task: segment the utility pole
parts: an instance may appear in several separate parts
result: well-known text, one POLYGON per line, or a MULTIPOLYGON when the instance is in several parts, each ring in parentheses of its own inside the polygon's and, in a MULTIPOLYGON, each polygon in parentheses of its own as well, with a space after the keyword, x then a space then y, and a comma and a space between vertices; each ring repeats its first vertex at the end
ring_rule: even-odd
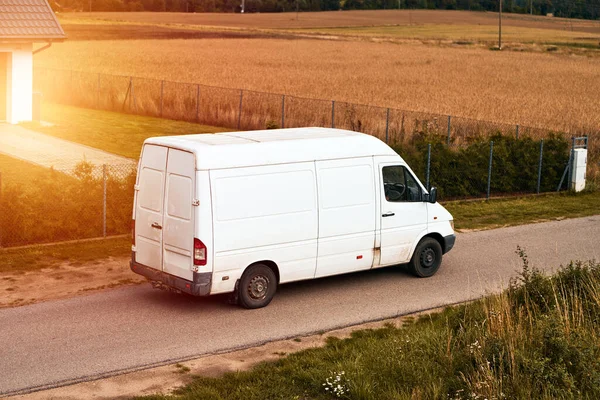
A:
POLYGON ((532 6, 533 0, 530 0, 530 15, 532 15, 532 11, 533 5, 532 6))
POLYGON ((499 3, 499 47, 498 45, 500 51, 502 48, 502 0, 500 0, 499 3))

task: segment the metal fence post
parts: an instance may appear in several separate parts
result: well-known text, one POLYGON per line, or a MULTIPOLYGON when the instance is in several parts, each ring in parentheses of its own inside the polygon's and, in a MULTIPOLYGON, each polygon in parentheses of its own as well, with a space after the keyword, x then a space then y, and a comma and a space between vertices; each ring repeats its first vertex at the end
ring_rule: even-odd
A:
POLYGON ((331 123, 331 127, 334 128, 335 128, 335 100, 332 100, 332 106, 331 123))
POLYGON ((200 99, 200 88, 199 84, 197 84, 197 88, 196 105, 196 121, 200 122, 199 121, 199 117, 200 99))
POLYGON ((107 217, 107 168, 106 164, 103 164, 102 168, 103 174, 103 237, 106 237, 107 217))
POLYGON ((133 109, 132 108, 132 78, 130 75, 129 90, 129 110, 133 109))
POLYGON ((97 90, 96 103, 96 107, 99 108, 100 100, 100 73, 98 73, 97 78, 97 90))
POLYGON ((516 127, 516 138, 518 141, 519 137, 519 124, 517 124, 516 127))
POLYGON ((486 199, 489 199, 490 197, 491 182, 492 166, 493 150, 493 146, 494 142, 490 140, 490 149, 489 160, 488 173, 487 190, 487 194, 486 199))
POLYGON ((282 103, 281 116, 282 114, 281 121, 281 128, 284 128, 285 126, 285 95, 282 95, 282 103))
POLYGON ((135 111, 137 111, 137 106, 135 97, 134 86, 133 80, 131 78, 131 92, 130 92, 132 100, 133 100, 133 106, 135 111))
POLYGON ((237 130, 241 129, 241 117, 242 111, 243 93, 243 89, 241 89, 240 92, 239 110, 238 117, 238 125, 237 130))
POLYGON ((391 109, 387 108, 386 115, 386 128, 385 133, 386 143, 389 143, 389 139, 388 135, 389 131, 389 120, 390 110, 391 109))
POLYGON ((536 193, 540 194, 541 178, 542 169, 543 151, 543 145, 544 141, 545 140, 541 139, 540 144, 540 151, 539 158, 538 171, 537 188, 536 193))
POLYGON ((448 118, 447 127, 447 143, 448 147, 450 145, 451 129, 451 117, 449 114, 448 118))
POLYGON ((163 108, 164 90, 164 80, 161 80, 161 84, 160 99, 160 112, 159 114, 161 118, 163 115, 163 108))
MULTIPOLYGON (((3 222, 1 215, 5 215, 6 214, 2 213, 0 215, 0 248, 2 248, 2 238, 3 240, 2 233, 3 233, 2 230, 3 226, 2 222, 3 222)), ((0 208, 2 204, 2 174, 0 171, 0 208)))
POLYGON ((430 188, 430 171, 431 151, 431 144, 428 144, 427 155, 426 177, 426 188, 429 192, 430 188))

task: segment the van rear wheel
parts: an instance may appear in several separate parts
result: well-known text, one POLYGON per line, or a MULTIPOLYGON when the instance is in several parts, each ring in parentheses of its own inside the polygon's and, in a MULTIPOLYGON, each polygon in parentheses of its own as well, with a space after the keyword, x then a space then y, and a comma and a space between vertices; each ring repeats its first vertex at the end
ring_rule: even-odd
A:
POLYGON ((264 307, 270 303, 274 296, 277 288, 277 279, 275 274, 272 269, 263 264, 257 264, 248 268, 243 274, 238 286, 238 294, 239 304, 245 308, 252 309, 264 307))
POLYGON ((438 241, 432 238, 428 237, 421 240, 418 245, 409 264, 410 271, 415 275, 419 277, 429 277, 434 275, 440 267, 442 259, 442 248, 438 241))

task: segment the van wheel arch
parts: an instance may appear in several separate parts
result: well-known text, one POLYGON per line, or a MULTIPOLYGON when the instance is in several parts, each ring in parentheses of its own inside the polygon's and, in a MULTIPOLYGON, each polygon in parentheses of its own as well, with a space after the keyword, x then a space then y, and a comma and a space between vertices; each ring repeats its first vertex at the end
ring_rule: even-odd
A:
POLYGON ((244 272, 249 268, 255 265, 260 264, 265 265, 271 269, 275 275, 277 279, 277 284, 279 284, 280 280, 280 276, 279 269, 276 263, 270 260, 261 260, 263 261, 258 261, 251 264, 244 270, 244 272))
POLYGON ((431 233, 424 236, 419 240, 422 240, 429 237, 434 239, 439 243, 441 248, 442 248, 442 253, 445 254, 446 252, 445 246, 445 242, 441 234, 437 233, 433 232, 435 233, 431 233))

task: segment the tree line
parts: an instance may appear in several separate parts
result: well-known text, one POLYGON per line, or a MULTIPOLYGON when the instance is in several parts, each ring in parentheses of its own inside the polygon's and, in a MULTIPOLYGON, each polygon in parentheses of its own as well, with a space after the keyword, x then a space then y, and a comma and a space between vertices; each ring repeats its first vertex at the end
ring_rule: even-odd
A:
MULTIPOLYGON (((498 11, 499 0, 245 0, 244 7, 246 13, 263 12, 319 11, 348 10, 405 9, 432 9, 455 10, 488 11, 498 11)), ((51 4, 54 10, 62 12, 71 11, 134 11, 191 12, 241 12, 242 0, 59 0, 52 0, 51 4)), ((588 19, 600 19, 600 0, 502 0, 504 12, 521 13, 531 13, 535 15, 543 15, 552 14, 557 17, 588 19)))

